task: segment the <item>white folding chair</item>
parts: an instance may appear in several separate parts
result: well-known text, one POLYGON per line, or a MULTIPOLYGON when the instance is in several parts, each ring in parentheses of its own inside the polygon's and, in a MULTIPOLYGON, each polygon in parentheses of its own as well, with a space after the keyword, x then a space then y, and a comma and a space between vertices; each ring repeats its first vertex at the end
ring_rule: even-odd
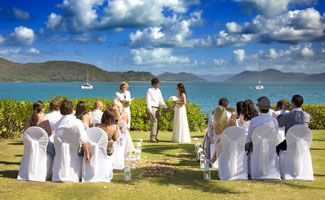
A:
POLYGON ((235 126, 232 126, 227 128, 222 132, 221 137, 221 142, 222 150, 219 156, 218 161, 219 170, 218 171, 218 175, 221 180, 248 180, 247 165, 247 156, 245 152, 246 135, 240 128, 235 126))
POLYGON ((86 163, 84 158, 82 165, 83 169, 82 182, 110 182, 113 176, 113 167, 112 160, 111 156, 107 156, 107 150, 108 138, 106 134, 102 129, 96 127, 92 127, 86 131, 89 141, 91 157, 90 163, 86 163))
POLYGON ((250 156, 251 176, 252 179, 280 179, 279 162, 279 158, 276 152, 276 146, 281 142, 281 138, 277 130, 268 126, 265 125, 255 128, 252 135, 253 150, 250 156))
POLYGON ((311 130, 303 125, 295 125, 288 130, 286 139, 287 145, 287 151, 280 151, 280 166, 281 174, 282 178, 292 180, 292 179, 297 180, 301 180, 312 181, 314 180, 313 171, 312 161, 310 151, 310 147, 312 140, 311 130))
POLYGON ((80 143, 80 137, 77 126, 60 126, 54 137, 55 155, 53 167, 53 172, 52 181, 59 182, 80 182, 81 176, 82 156, 79 155, 80 143))
POLYGON ((23 134, 24 151, 20 167, 19 173, 17 179, 20 180, 25 180, 45 182, 47 178, 51 175, 51 161, 47 154, 48 136, 45 130, 39 127, 34 126, 27 128, 23 134))
POLYGON ((113 169, 122 170, 124 169, 124 164, 127 152, 127 136, 125 132, 122 132, 119 137, 114 143, 113 146, 114 150, 112 155, 113 159, 113 169))

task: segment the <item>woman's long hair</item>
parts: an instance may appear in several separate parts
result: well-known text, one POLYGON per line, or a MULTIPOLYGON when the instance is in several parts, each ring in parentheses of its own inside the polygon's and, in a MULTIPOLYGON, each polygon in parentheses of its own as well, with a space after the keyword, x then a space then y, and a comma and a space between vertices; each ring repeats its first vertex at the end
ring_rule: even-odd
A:
POLYGON ((182 83, 178 83, 177 86, 177 87, 179 90, 180 95, 184 93, 186 96, 186 91, 185 87, 182 83))
POLYGON ((252 100, 248 99, 244 101, 244 119, 247 121, 251 120, 253 118, 258 115, 258 113, 255 107, 254 108, 254 104, 252 100))
POLYGON ((87 108, 85 102, 81 101, 80 100, 77 104, 76 108, 76 112, 75 114, 76 118, 82 120, 82 116, 87 113, 87 108))
POLYGON ((36 101, 33 105, 33 112, 30 122, 30 126, 36 126, 38 122, 39 118, 38 119, 38 114, 41 112, 44 107, 44 105, 42 101, 36 101))

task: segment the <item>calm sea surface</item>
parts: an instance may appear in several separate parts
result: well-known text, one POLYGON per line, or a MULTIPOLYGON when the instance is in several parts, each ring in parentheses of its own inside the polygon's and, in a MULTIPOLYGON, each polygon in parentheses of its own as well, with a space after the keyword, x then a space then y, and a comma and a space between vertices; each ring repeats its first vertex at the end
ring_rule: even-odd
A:
MULTIPOLYGON (((281 98, 286 98, 290 100, 292 95, 297 94, 303 95, 306 103, 310 104, 314 103, 316 104, 320 103, 325 104, 325 82, 276 83, 264 83, 265 90, 259 91, 253 89, 255 84, 243 83, 214 83, 208 82, 202 83, 186 82, 185 85, 189 101, 190 101, 201 106, 203 112, 208 113, 217 105, 217 102, 220 97, 227 97, 230 101, 230 106, 235 106, 235 103, 240 100, 251 99, 255 102, 258 97, 262 96, 266 96, 270 98, 272 104, 276 104, 277 100, 281 98)), ((95 86, 93 90, 81 90, 80 87, 83 83, 68 83, 64 82, 60 83, 48 82, 50 83, 0 83, 0 99, 28 100, 32 101, 39 100, 45 100, 58 95, 73 98, 85 97, 92 98, 100 97, 112 99, 116 91, 119 91, 119 83, 91 83, 95 86)), ((132 97, 139 98, 144 98, 148 87, 150 87, 150 82, 131 82, 129 87, 132 97)), ((160 84, 160 88, 165 99, 167 99, 171 96, 176 95, 176 83, 172 82, 164 82, 160 84)))

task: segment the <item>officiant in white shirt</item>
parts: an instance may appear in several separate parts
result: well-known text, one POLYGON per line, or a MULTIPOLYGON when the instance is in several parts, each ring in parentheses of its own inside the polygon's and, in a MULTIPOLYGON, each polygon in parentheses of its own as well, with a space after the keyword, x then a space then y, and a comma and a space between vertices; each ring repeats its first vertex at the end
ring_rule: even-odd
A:
POLYGON ((146 96, 147 106, 150 116, 151 124, 150 137, 150 141, 153 142, 160 142, 157 138, 159 126, 158 121, 159 123, 159 109, 161 105, 164 109, 168 108, 164 101, 162 94, 159 88, 159 79, 154 77, 151 81, 152 88, 148 88, 146 96))

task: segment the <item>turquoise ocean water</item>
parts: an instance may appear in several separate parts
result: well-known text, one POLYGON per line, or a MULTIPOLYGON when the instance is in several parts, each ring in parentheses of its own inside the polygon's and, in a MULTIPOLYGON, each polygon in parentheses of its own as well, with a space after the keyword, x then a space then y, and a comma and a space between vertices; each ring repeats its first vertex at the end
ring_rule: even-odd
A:
MULTIPOLYGON (((295 83, 291 82, 271 83, 263 83, 265 88, 263 91, 258 91, 254 89, 254 84, 246 83, 221 83, 203 82, 201 83, 191 82, 184 83, 186 88, 189 101, 190 101, 201 106, 203 112, 208 113, 216 106, 219 98, 224 97, 228 98, 231 106, 235 106, 236 102, 240 100, 251 99, 255 102, 258 97, 262 96, 266 96, 270 98, 273 105, 281 98, 286 98, 290 100, 292 95, 297 94, 303 95, 306 103, 310 104, 314 103, 316 104, 320 103, 325 104, 325 82, 303 82, 295 83)), ((105 83, 91 83, 95 86, 93 90, 81 90, 80 87, 83 83, 50 82, 46 83, 0 83, 0 99, 28 100, 32 101, 39 100, 45 100, 57 95, 63 96, 67 96, 71 98, 77 98, 82 97, 93 98, 100 97, 112 99, 115 93, 119 88, 119 83, 113 83, 109 82, 105 83)), ((148 87, 150 87, 150 82, 129 82, 130 87, 129 87, 132 97, 139 98, 144 98, 148 87)), ((160 84, 160 88, 165 99, 167 99, 171 96, 176 95, 176 82, 164 82, 160 84)))

